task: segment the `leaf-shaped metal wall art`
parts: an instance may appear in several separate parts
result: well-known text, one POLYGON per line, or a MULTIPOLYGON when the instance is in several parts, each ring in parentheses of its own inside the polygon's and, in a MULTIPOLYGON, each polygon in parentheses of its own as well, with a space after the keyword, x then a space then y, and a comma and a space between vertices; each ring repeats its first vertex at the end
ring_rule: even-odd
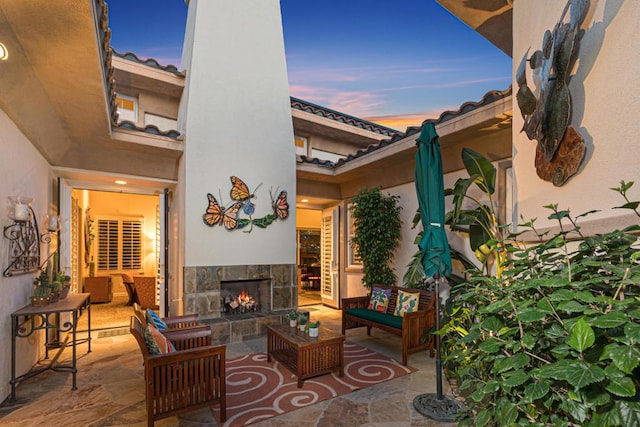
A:
MULTIPOLYGON (((542 179, 553 181, 554 185, 561 185, 580 168, 574 164, 569 168, 563 168, 561 173, 549 173, 549 168, 565 139, 565 134, 571 119, 571 97, 568 86, 570 78, 570 72, 577 55, 582 24, 586 17, 590 6, 590 0, 568 0, 559 20, 553 29, 545 31, 540 50, 535 51, 527 61, 527 56, 530 49, 526 52, 516 72, 516 81, 519 86, 516 99, 524 120, 523 130, 529 139, 537 141, 536 168, 547 172, 539 175, 542 179), (537 96, 527 83, 526 67, 527 62, 538 78, 538 87, 537 96), (568 22, 564 22, 568 14, 568 22), (539 163, 546 162, 546 166, 539 163)), ((571 146, 578 151, 576 156, 570 156, 563 150, 563 157, 581 161, 584 157, 584 143, 580 149, 578 143, 571 146)))

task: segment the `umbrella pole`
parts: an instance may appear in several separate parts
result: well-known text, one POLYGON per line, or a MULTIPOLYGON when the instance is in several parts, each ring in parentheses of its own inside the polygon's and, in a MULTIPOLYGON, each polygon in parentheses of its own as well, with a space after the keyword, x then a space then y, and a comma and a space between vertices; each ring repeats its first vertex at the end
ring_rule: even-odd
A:
MULTIPOLYGON (((430 393, 422 394, 415 397, 413 403, 415 409, 423 415, 438 421, 454 421, 461 407, 458 401, 450 397, 443 395, 442 386, 442 366, 440 350, 440 336, 435 334, 436 360, 436 384, 437 390, 436 394, 430 393)), ((436 303, 435 326, 436 330, 440 329, 440 278, 437 274, 435 277, 435 293, 436 303)))
MULTIPOLYGON (((436 358, 436 365, 437 397, 438 401, 443 399, 442 382, 442 366, 440 344, 440 335, 435 334, 435 338, 436 358)), ((438 331, 440 330, 440 306, 441 308, 440 299, 440 278, 436 276, 435 283, 436 311, 435 318, 435 330, 438 331)))

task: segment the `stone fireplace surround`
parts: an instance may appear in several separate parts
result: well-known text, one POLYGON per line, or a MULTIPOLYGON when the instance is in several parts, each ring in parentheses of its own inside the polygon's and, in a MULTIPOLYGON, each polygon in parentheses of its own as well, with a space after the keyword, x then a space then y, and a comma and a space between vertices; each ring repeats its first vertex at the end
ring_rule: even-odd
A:
POLYGON ((297 264, 274 264, 270 265, 197 266, 184 267, 184 314, 199 314, 202 323, 210 324, 212 331, 212 341, 219 344, 242 341, 258 337, 266 333, 264 325, 283 321, 283 316, 289 311, 297 307, 297 285, 296 280, 297 264), (222 316, 221 311, 221 282, 244 280, 271 280, 271 310, 232 316, 222 316))

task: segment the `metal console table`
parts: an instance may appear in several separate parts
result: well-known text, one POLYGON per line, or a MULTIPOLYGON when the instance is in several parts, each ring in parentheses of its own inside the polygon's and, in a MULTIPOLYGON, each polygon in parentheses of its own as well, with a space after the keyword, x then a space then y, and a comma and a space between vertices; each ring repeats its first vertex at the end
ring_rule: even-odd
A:
POLYGON ((76 390, 76 375, 77 371, 76 362, 76 347, 86 342, 88 346, 87 354, 91 352, 91 332, 90 293, 84 293, 80 294, 71 294, 66 298, 44 306, 38 306, 28 305, 11 314, 12 320, 12 331, 11 390, 11 401, 15 400, 16 385, 22 381, 49 369, 56 371, 72 372, 72 390, 76 390), (45 330, 45 357, 39 361, 29 372, 16 378, 16 338, 29 336, 38 330, 45 330), (88 337, 80 339, 77 338, 77 329, 78 319, 86 309, 88 317, 88 337), (72 346, 72 357, 70 363, 57 363, 59 357, 66 346, 72 346), (48 330, 57 330, 58 340, 50 342, 48 330), (60 323, 60 316, 64 313, 71 313, 71 320, 60 323), (70 343, 68 334, 65 340, 60 341, 60 334, 71 331, 70 343), (54 357, 49 360, 49 352, 52 348, 58 350, 54 357))

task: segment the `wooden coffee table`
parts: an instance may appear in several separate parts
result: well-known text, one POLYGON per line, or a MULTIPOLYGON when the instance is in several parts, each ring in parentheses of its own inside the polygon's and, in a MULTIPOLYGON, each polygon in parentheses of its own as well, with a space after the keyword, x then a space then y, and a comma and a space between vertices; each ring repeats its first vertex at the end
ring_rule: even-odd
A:
POLYGON ((281 324, 266 325, 267 331, 267 361, 271 362, 272 357, 279 361, 297 375, 297 386, 301 388, 305 379, 325 374, 338 369, 340 378, 344 376, 344 346, 345 336, 321 326, 318 337, 310 337, 296 328, 281 324))

